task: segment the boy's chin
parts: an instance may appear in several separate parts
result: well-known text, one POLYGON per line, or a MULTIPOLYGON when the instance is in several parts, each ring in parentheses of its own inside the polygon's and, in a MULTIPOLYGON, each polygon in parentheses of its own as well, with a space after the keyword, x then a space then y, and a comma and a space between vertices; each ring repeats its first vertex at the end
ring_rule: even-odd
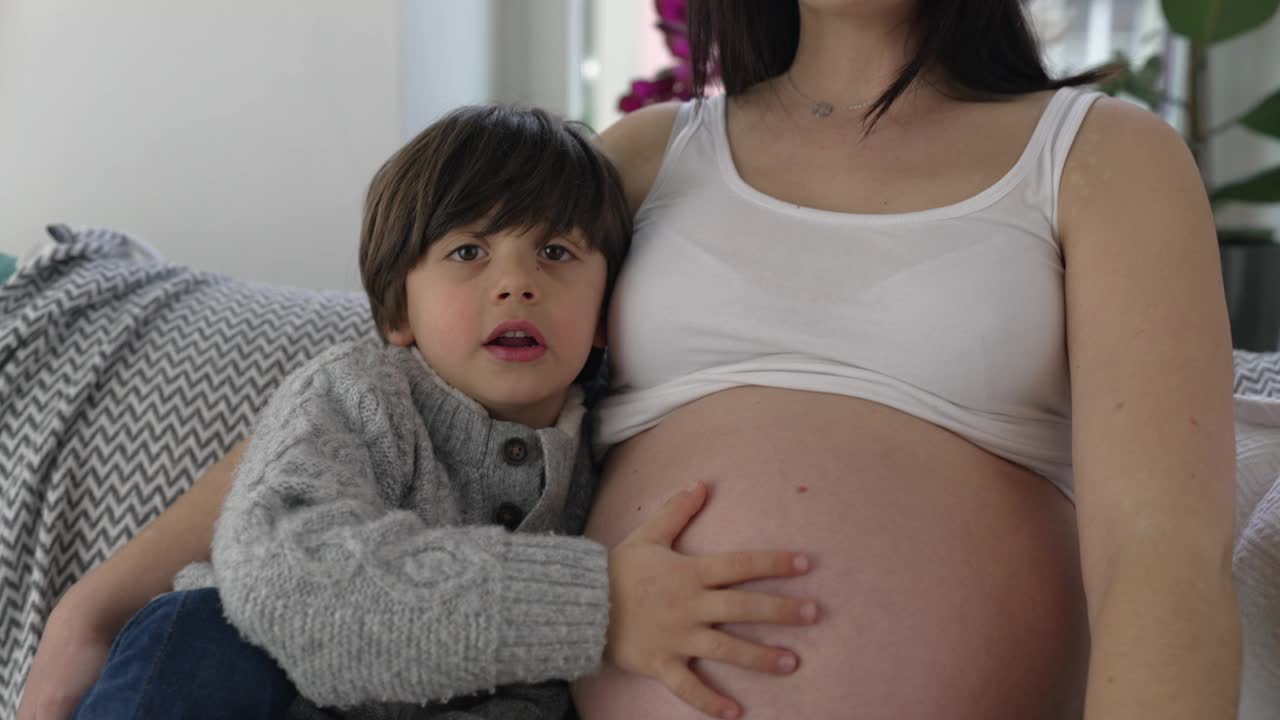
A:
POLYGON ((567 393, 567 388, 552 389, 544 387, 532 387, 527 386, 518 386, 491 388, 482 400, 483 404, 497 414, 506 415, 523 415, 531 413, 548 412, 553 405, 557 415, 567 393))

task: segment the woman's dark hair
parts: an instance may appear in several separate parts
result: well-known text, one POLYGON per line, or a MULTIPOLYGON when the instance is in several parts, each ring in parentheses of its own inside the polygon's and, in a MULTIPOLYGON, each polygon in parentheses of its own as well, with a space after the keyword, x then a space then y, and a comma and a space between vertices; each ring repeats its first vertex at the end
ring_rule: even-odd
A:
POLYGON ((481 236, 508 230, 540 231, 550 238, 581 229, 592 248, 600 250, 607 260, 606 302, 630 243, 631 215, 617 170, 591 140, 586 126, 560 119, 544 111, 496 105, 462 107, 439 119, 394 154, 376 173, 368 189, 359 250, 360 272, 378 331, 382 334, 406 320, 405 278, 433 243, 454 229, 484 220, 481 236))
MULTIPOLYGON (((978 100, 1097 82, 1106 77, 1108 71, 1094 71, 1059 79, 1050 78, 1041 58, 1039 44, 1024 13, 1023 0, 917 0, 917 14, 914 21, 920 47, 893 83, 865 113, 873 125, 922 71, 935 64, 945 72, 949 82, 978 100)), ((717 68, 727 94, 736 95, 759 82, 778 76, 790 67, 799 44, 800 16, 798 0, 769 0, 747 3, 736 0, 688 0, 688 16, 695 95, 703 96, 711 68, 717 68)))

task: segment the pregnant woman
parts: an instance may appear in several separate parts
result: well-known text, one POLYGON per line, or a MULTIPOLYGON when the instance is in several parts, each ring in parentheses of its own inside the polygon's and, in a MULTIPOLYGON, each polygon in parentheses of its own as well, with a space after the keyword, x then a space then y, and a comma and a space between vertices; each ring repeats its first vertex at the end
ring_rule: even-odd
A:
MULTIPOLYGON (((611 449, 587 535, 613 546, 674 492, 705 480, 711 498, 676 546, 689 554, 779 546, 807 551, 815 567, 803 578, 752 585, 821 600, 823 621, 814 627, 731 627, 739 635, 795 650, 803 662, 794 675, 774 677, 696 661, 698 674, 757 719, 1235 718, 1241 642, 1230 569, 1234 482, 1230 344, 1211 213, 1193 160, 1177 133, 1143 110, 1072 87, 1096 78, 1049 79, 1018 0, 773 0, 767 3, 690 2, 695 81, 700 92, 712 62, 723 77, 726 95, 641 110, 608 129, 602 141, 622 172, 636 216, 636 237, 614 297, 609 326, 615 385, 600 409, 597 445, 611 449)), ((230 479, 237 450, 122 551, 74 588, 62 602, 112 634, 185 563, 207 557, 211 526, 230 479)), ((583 720, 700 717, 657 683, 608 668, 574 686, 583 720)), ((102 659, 75 653, 75 637, 50 632, 41 647, 28 690, 43 700, 80 693, 102 659)))
MULTIPOLYGON (((743 5, 713 1, 689 3, 695 73, 717 61, 727 95, 636 112, 605 133, 637 207, 635 240, 614 296, 610 324, 615 387, 600 409, 599 444, 613 447, 587 533, 608 545, 618 542, 666 495, 699 479, 712 485, 712 498, 678 545, 689 554, 786 545, 814 553, 815 570, 799 580, 761 582, 756 586, 823 599, 824 622, 808 628, 738 626, 741 635, 796 650, 804 664, 792 677, 767 677, 695 662, 702 675, 758 718, 949 718, 1235 718, 1239 641, 1230 575, 1233 474, 1230 349, 1211 215, 1194 165, 1178 134, 1144 111, 1048 80, 1017 0, 807 0, 743 5)), ((577 682, 574 696, 584 720, 695 717, 652 681, 608 670, 577 682)))

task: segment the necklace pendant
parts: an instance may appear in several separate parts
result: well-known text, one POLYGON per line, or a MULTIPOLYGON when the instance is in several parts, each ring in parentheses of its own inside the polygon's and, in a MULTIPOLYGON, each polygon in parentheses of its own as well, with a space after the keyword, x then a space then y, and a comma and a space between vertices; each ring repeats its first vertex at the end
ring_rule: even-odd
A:
POLYGON ((811 105, 811 114, 817 118, 824 118, 832 114, 834 110, 834 106, 830 103, 823 101, 814 101, 811 105))

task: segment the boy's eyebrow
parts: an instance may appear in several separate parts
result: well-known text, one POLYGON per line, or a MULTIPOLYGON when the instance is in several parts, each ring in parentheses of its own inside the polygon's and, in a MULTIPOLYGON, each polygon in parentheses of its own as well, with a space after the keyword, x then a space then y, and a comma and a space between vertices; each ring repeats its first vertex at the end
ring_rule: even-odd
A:
MULTIPOLYGON (((548 232, 542 232, 537 239, 539 243, 546 243, 554 241, 566 241, 585 252, 591 250, 592 246, 585 238, 585 234, 579 229, 575 228, 567 232, 562 233, 548 232)), ((480 229, 463 232, 469 237, 479 240, 485 240, 491 235, 503 231, 497 230, 487 233, 480 229)))
POLYGON ((575 229, 567 233, 562 234, 554 237, 562 238, 580 249, 585 251, 590 249, 590 244, 586 242, 581 232, 575 229))
MULTIPOLYGON (((486 241, 489 235, 478 230, 466 230, 458 229, 455 234, 466 241, 486 241)), ((440 239, 443 239, 448 235, 454 233, 445 233, 447 234, 440 239)))

